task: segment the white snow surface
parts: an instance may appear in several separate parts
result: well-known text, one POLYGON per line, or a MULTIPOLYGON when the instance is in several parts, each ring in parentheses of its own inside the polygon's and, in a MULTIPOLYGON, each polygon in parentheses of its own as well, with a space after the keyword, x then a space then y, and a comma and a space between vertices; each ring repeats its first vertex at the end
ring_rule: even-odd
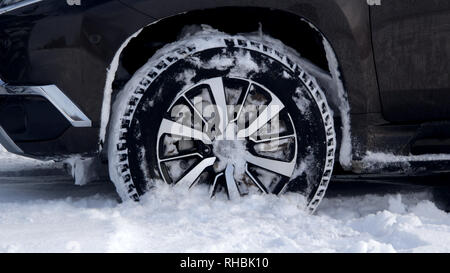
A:
POLYGON ((387 153, 367 151, 365 155, 360 162, 362 168, 369 171, 376 172, 377 170, 381 170, 389 165, 392 166, 401 167, 404 171, 408 171, 411 167, 410 162, 415 162, 438 161, 450 161, 450 154, 435 154, 413 155, 396 155, 391 153, 387 153))
MULTIPOLYGON (((141 203, 129 202, 118 204, 113 191, 99 194, 97 189, 57 184, 53 185, 51 181, 45 184, 24 181, 20 183, 0 177, 0 252, 446 252, 450 251, 450 215, 436 208, 427 192, 377 195, 368 194, 351 197, 339 196, 325 199, 315 215, 308 215, 299 204, 304 201, 301 195, 289 194, 279 197, 273 196, 253 195, 231 202, 220 196, 213 200, 209 199, 202 188, 196 188, 187 193, 168 186, 158 186, 154 192, 145 195, 141 203), (83 195, 78 193, 84 188, 83 195)), ((47 164, 0 152, 0 170, 39 168, 47 164)))
POLYGON ((368 162, 366 163, 375 162, 382 162, 386 163, 399 162, 403 162, 424 161, 431 161, 450 160, 450 154, 434 154, 414 155, 410 155, 406 156, 396 155, 389 153, 374 152, 368 151, 364 157, 363 156, 362 162, 368 162))

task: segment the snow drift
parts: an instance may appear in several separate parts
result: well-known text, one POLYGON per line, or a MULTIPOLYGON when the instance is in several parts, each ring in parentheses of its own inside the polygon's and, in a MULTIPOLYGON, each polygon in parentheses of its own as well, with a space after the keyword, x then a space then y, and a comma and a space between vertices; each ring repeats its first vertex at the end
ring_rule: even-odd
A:
MULTIPOLYGON (((232 201, 227 200, 225 196, 212 200, 205 196, 201 187, 187 193, 163 184, 152 193, 145 195, 140 203, 130 202, 119 204, 113 189, 106 181, 103 185, 76 187, 70 183, 25 181, 20 182, 0 177, 0 252, 446 252, 450 251, 450 215, 436 208, 427 192, 379 195, 362 195, 351 197, 338 196, 324 199, 315 216, 307 214, 299 204, 303 202, 303 196, 296 194, 289 194, 279 197, 275 196, 255 195, 232 201)), ((46 164, 0 152, 0 171, 15 169, 44 168, 46 164)))

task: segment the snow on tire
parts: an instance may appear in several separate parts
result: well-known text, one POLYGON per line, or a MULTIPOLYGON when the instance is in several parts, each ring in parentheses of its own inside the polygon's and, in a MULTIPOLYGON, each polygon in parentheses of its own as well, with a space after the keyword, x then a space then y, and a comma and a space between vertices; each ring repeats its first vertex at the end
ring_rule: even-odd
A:
POLYGON ((157 180, 188 189, 192 187, 205 187, 205 192, 212 197, 218 194, 225 194, 231 199, 257 192, 279 194, 288 191, 296 191, 306 196, 308 211, 314 212, 324 195, 332 174, 336 144, 333 120, 324 94, 314 78, 282 50, 272 48, 263 42, 241 36, 232 36, 215 32, 192 35, 162 48, 136 73, 116 97, 109 127, 108 152, 110 176, 121 198, 136 200, 155 185, 157 180))

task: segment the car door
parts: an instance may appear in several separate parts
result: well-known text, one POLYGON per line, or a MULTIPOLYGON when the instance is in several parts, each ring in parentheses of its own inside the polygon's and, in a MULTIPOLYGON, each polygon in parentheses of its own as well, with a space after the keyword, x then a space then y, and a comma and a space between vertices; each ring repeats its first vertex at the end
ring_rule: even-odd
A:
POLYGON ((450 119, 450 0, 382 0, 379 4, 370 6, 374 52, 384 117, 389 121, 403 123, 450 119))

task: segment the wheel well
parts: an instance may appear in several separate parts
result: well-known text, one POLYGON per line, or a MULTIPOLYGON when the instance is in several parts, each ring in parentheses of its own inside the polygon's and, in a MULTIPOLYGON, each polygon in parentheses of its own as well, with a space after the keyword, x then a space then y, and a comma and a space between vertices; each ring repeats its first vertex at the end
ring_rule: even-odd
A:
MULTIPOLYGON (((295 14, 284 11, 266 8, 244 7, 223 7, 218 8, 193 11, 176 15, 162 19, 144 28, 132 39, 125 46, 120 54, 117 70, 113 79, 110 97, 113 102, 117 92, 125 85, 135 72, 151 58, 157 50, 168 44, 176 41, 182 36, 184 31, 190 31, 190 27, 208 25, 215 29, 232 35, 242 33, 250 33, 259 31, 281 41, 287 46, 293 49, 306 59, 334 77, 337 71, 330 71, 329 62, 330 49, 325 49, 324 40, 329 44, 323 34, 306 19, 295 14)), ((344 114, 346 108, 341 105, 349 105, 343 85, 340 91, 336 90, 340 95, 325 93, 330 107, 334 113, 335 124, 342 124, 342 127, 336 125, 336 129, 340 128, 343 130, 336 130, 338 141, 337 151, 341 150, 340 140, 347 139, 346 143, 351 143, 350 136, 350 121, 347 115, 345 125, 343 121, 348 112, 344 114), (344 131, 347 132, 344 137, 344 131)), ((351 148, 348 148, 349 154, 341 157, 351 158, 351 148)), ((101 144, 105 134, 101 133, 101 144)), ((346 165, 350 166, 349 160, 346 165)))
POLYGON ((211 9, 194 11, 173 16, 161 20, 144 28, 137 37, 133 38, 122 52, 120 59, 118 72, 116 76, 113 86, 120 88, 140 67, 144 65, 155 52, 166 44, 176 41, 183 32, 189 30, 189 27, 199 26, 203 24, 208 25, 217 30, 230 34, 247 33, 261 31, 268 35, 281 41, 288 46, 300 53, 302 57, 307 59, 324 70, 328 72, 328 64, 325 51, 323 45, 323 36, 306 21, 301 19, 299 16, 283 11, 264 8, 242 7, 226 7, 211 9))

